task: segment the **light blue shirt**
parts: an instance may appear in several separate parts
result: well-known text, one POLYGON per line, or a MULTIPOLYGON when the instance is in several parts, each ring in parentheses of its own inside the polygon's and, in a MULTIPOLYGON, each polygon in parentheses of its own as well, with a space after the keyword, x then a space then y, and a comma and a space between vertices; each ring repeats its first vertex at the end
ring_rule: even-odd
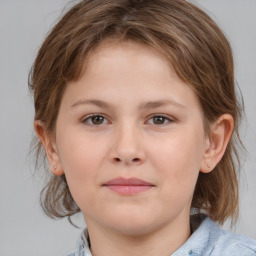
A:
MULTIPOLYGON (((191 228, 193 233, 187 241, 176 251, 169 256, 256 256, 256 241, 247 237, 226 231, 219 228, 210 218, 203 215, 196 215, 191 218, 191 228)), ((92 256, 88 244, 88 233, 86 229, 82 234, 78 242, 76 250, 67 256, 92 256)))

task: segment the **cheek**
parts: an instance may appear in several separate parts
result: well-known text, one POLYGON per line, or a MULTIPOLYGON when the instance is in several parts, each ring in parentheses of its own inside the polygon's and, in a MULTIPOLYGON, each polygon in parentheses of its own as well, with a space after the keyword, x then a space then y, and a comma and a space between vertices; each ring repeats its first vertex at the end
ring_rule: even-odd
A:
POLYGON ((60 160, 65 174, 69 189, 75 201, 81 210, 85 212, 93 207, 98 200, 96 191, 99 187, 101 174, 100 173, 101 165, 105 155, 106 155, 105 149, 103 146, 99 147, 92 138, 88 138, 88 135, 86 139, 77 133, 76 138, 72 137, 72 142, 67 137, 62 140, 60 160))
POLYGON ((162 176, 160 180, 166 181, 165 184, 168 184, 169 187, 175 187, 177 189, 172 191, 179 193, 183 191, 193 191, 197 180, 203 155, 202 145, 203 143, 202 135, 197 135, 190 132, 180 132, 164 140, 160 143, 154 143, 155 146, 152 148, 151 155, 152 162, 156 170, 160 170, 158 175, 162 176))
POLYGON ((84 189, 90 189, 91 186, 97 184, 99 177, 99 173, 98 171, 102 162, 106 156, 106 143, 101 143, 101 146, 93 136, 85 136, 83 132, 71 131, 64 131, 63 133, 59 133, 59 142, 58 147, 60 159, 61 164, 65 174, 69 187, 72 194, 75 199, 80 195, 84 194, 84 189))

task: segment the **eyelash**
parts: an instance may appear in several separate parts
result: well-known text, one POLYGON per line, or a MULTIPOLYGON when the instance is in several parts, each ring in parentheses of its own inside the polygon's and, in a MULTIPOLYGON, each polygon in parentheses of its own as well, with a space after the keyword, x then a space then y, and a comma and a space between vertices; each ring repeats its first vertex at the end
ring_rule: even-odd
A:
MULTIPOLYGON (((108 120, 107 119, 104 115, 100 114, 93 114, 89 115, 82 119, 82 123, 85 123, 89 126, 100 126, 105 124, 103 120, 103 123, 99 124, 93 124, 92 122, 92 118, 97 117, 103 118, 104 120, 108 120), (89 123, 89 120, 91 120, 91 123, 89 123)), ((155 114, 151 116, 150 116, 148 120, 147 118, 147 122, 152 119, 155 118, 161 118, 165 121, 164 122, 163 124, 158 124, 150 123, 151 125, 155 125, 159 126, 166 125, 168 123, 174 122, 174 120, 173 119, 162 114, 155 114)))
POLYGON ((168 124, 174 122, 174 121, 173 119, 162 114, 155 114, 151 116, 148 120, 148 121, 154 118, 160 118, 164 120, 164 123, 162 124, 156 124, 152 123, 152 125, 156 125, 159 126, 168 124))
POLYGON ((89 115, 82 119, 82 123, 85 123, 89 126, 99 126, 104 124, 99 124, 98 125, 96 124, 90 123, 87 121, 91 120, 92 122, 92 118, 97 117, 101 117, 105 119, 106 121, 107 119, 104 115, 100 114, 92 114, 90 115, 89 115))

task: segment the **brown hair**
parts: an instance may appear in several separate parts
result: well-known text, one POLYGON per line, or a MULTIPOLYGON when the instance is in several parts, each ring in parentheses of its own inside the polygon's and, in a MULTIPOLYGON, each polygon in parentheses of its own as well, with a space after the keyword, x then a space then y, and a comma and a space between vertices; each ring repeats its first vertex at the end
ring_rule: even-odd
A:
MULTIPOLYGON (((72 7, 55 26, 45 40, 39 51, 30 75, 30 88, 34 95, 35 113, 35 120, 43 121, 46 129, 50 134, 54 134, 55 125, 63 93, 69 81, 78 79, 89 53, 103 41, 109 38, 119 40, 133 40, 155 48, 166 56, 172 64, 180 78, 193 88, 200 102, 204 115, 206 132, 209 124, 225 113, 231 114, 234 120, 234 131, 223 158, 211 173, 207 174, 200 173, 196 186, 191 207, 199 211, 204 211, 215 221, 222 223, 230 216, 234 221, 238 214, 238 186, 235 160, 239 163, 237 148, 237 143, 241 142, 239 136, 238 125, 241 114, 241 108, 236 96, 234 82, 234 70, 232 52, 226 37, 213 20, 204 12, 194 5, 184 0, 84 0, 72 7)), ((69 217, 80 211, 71 195, 64 175, 60 176, 51 176, 41 195, 41 203, 46 214, 52 217, 69 217)), ((37 159, 43 151, 39 140, 37 147, 37 159)))

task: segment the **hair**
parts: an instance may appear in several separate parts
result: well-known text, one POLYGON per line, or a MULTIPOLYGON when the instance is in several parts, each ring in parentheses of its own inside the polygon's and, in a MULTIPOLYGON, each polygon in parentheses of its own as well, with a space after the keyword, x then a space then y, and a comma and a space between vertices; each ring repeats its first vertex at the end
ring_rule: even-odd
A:
MULTIPOLYGON (((62 97, 68 82, 79 79, 90 53, 104 41, 110 39, 121 41, 131 40, 152 47, 162 53, 173 66, 180 79, 193 89, 199 100, 204 116, 205 131, 209 128, 209 124, 225 113, 232 115, 234 122, 234 130, 223 157, 213 171, 207 174, 200 173, 195 189, 191 207, 199 212, 205 212, 215 221, 221 224, 229 217, 234 221, 238 215, 238 184, 237 175, 240 168, 240 163, 238 153, 238 146, 242 145, 239 135, 238 127, 242 111, 242 107, 236 95, 234 75, 234 67, 231 47, 225 35, 212 19, 201 9, 185 0, 84 0, 72 7, 59 21, 53 28, 46 38, 39 51, 30 74, 29 87, 34 96, 35 119, 43 122, 48 133, 54 135, 56 122, 62 97)), ((80 211, 71 194, 64 174, 60 176, 51 176, 41 193, 41 204, 46 214, 53 218, 70 217, 80 211)), ((40 156, 45 155, 41 142, 37 139, 36 150, 37 163, 40 156)))

